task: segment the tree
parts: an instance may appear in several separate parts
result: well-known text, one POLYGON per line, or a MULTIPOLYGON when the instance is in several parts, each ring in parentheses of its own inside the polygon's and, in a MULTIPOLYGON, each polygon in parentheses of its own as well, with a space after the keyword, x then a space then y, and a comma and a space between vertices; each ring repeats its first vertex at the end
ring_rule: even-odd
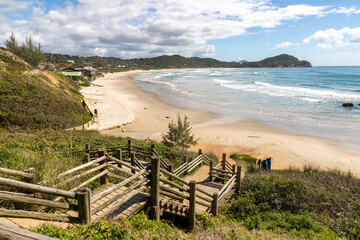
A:
POLYGON ((18 56, 34 67, 37 67, 39 63, 43 60, 44 56, 44 55, 41 49, 41 45, 40 44, 36 45, 33 41, 31 36, 28 38, 26 38, 26 41, 20 45, 18 43, 13 33, 8 37, 10 38, 5 41, 5 46, 9 51, 18 56))
POLYGON ((173 119, 168 125, 169 130, 166 134, 162 134, 163 141, 162 142, 166 145, 170 147, 177 147, 182 149, 183 150, 190 147, 191 145, 195 145, 197 143, 198 139, 194 139, 194 135, 191 132, 190 122, 187 119, 187 115, 186 117, 185 115, 183 120, 179 114, 177 116, 177 124, 173 122, 173 119))
POLYGON ((9 36, 9 40, 8 38, 4 43, 6 48, 11 52, 16 55, 20 55, 20 47, 13 33, 9 36))

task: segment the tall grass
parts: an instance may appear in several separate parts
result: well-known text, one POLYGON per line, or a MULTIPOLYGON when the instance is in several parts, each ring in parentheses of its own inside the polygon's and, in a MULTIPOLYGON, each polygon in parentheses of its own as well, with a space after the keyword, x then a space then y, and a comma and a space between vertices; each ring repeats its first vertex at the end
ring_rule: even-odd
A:
POLYGON ((275 171, 268 173, 260 172, 252 174, 248 174, 243 181, 242 185, 243 189, 241 194, 235 197, 234 202, 227 207, 226 211, 228 216, 245 222, 248 229, 271 229, 275 228, 284 231, 304 232, 305 236, 315 237, 326 236, 331 239, 334 234, 338 237, 342 237, 352 239, 357 239, 360 235, 360 180, 349 174, 344 174, 338 171, 321 171, 311 168, 307 168, 303 171, 297 170, 275 171))

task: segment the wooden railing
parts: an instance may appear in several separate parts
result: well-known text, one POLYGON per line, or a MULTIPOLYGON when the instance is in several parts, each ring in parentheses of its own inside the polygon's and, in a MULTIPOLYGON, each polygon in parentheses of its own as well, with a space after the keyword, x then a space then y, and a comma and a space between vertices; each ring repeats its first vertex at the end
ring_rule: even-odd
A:
POLYGON ((0 186, 13 189, 23 190, 24 193, 0 191, 0 198, 10 202, 28 203, 58 209, 73 210, 78 212, 78 217, 71 217, 66 215, 45 213, 23 210, 0 209, 0 216, 9 217, 21 217, 70 222, 78 222, 87 224, 100 220, 109 215, 117 209, 124 203, 137 194, 150 188, 150 217, 158 221, 161 211, 189 218, 189 227, 194 227, 195 219, 195 206, 199 204, 216 216, 218 212, 218 205, 223 203, 234 189, 239 192, 241 185, 241 167, 231 166, 226 159, 225 153, 221 162, 214 167, 214 162, 199 150, 199 155, 191 161, 187 161, 173 172, 171 172, 170 164, 160 158, 152 146, 150 149, 133 146, 130 140, 128 145, 111 147, 102 149, 92 149, 88 146, 84 152, 85 156, 81 165, 59 174, 51 182, 42 182, 34 185, 35 170, 18 171, 0 168, 0 173, 24 178, 26 182, 0 177, 0 186), (217 192, 211 194, 193 181, 187 181, 180 177, 194 170, 203 164, 210 165, 209 181, 219 180, 224 182, 224 186, 217 192), (120 180, 106 190, 91 197, 91 190, 85 187, 99 179, 101 185, 108 183, 109 177, 120 180), (150 164, 145 165, 137 157, 150 155, 150 164), (109 195, 121 188, 125 189, 114 195, 109 195), (99 206, 97 201, 107 197, 99 206), (96 207, 92 210, 92 205, 97 202, 96 207), (29 197, 29 192, 34 195, 29 197), (61 202, 63 198, 67 202, 61 202))
POLYGON ((35 183, 36 181, 36 177, 35 170, 34 168, 30 168, 26 170, 22 171, 14 170, 6 168, 0 168, 0 174, 13 176, 18 177, 19 177, 25 181, 26 182, 35 183))
POLYGON ((206 156, 207 155, 202 154, 202 150, 200 148, 198 157, 197 157, 190 161, 189 162, 186 156, 184 156, 184 163, 172 172, 177 176, 186 175, 195 169, 200 166, 204 163, 209 166, 211 161, 213 161, 206 156))
POLYGON ((83 223, 85 219, 83 207, 79 207, 86 199, 90 197, 89 193, 89 189, 82 189, 75 193, 68 191, 58 189, 20 181, 6 178, 0 177, 0 185, 3 189, 10 188, 11 192, 4 190, 0 192, 0 199, 10 202, 14 202, 41 206, 69 210, 74 210, 78 212, 78 217, 71 217, 66 215, 43 213, 35 211, 4 209, 0 209, 0 217, 10 217, 29 218, 45 220, 68 222, 78 222, 83 223), (75 203, 61 202, 46 199, 42 196, 45 194, 51 196, 59 196, 68 199, 75 199, 75 203), (29 192, 34 193, 39 193, 42 195, 36 196, 39 194, 30 194, 35 196, 30 196, 29 192), (18 190, 15 193, 14 190, 18 190))
POLYGON ((36 240, 40 239, 43 240, 55 240, 55 238, 52 238, 29 231, 16 226, 11 225, 0 221, 0 239, 8 240, 13 239, 17 239, 36 240))
MULTIPOLYGON (((104 148, 108 154, 119 159, 130 162, 134 158, 136 163, 141 168, 140 161, 149 162, 152 155, 158 156, 161 161, 161 167, 166 169, 172 172, 172 165, 168 163, 168 161, 163 158, 157 153, 155 149, 155 145, 153 144, 148 147, 140 147, 132 144, 132 140, 128 140, 128 144, 124 145, 113 146, 104 148)), ((71 153, 72 155, 76 154, 80 157, 82 155, 85 162, 95 159, 99 157, 99 148, 90 148, 90 144, 86 144, 85 149, 83 150, 72 151, 71 153)))

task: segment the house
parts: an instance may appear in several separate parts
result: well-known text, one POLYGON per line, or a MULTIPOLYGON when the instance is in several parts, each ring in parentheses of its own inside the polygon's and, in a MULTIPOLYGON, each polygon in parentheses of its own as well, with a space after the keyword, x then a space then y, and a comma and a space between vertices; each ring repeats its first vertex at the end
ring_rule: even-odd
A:
POLYGON ((80 72, 62 72, 61 71, 62 75, 69 77, 70 77, 74 80, 77 81, 81 79, 82 75, 82 73, 80 72))
POLYGON ((78 71, 72 68, 63 68, 61 74, 62 72, 62 75, 70 77, 74 80, 77 81, 81 79, 82 77, 82 72, 80 71, 78 71))

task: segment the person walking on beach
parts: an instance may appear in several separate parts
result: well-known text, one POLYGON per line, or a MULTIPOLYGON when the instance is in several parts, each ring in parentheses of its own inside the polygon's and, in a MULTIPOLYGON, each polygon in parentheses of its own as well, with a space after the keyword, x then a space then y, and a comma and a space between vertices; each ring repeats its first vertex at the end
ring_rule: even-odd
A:
POLYGON ((98 118, 98 110, 96 109, 94 109, 94 113, 96 118, 98 118))

